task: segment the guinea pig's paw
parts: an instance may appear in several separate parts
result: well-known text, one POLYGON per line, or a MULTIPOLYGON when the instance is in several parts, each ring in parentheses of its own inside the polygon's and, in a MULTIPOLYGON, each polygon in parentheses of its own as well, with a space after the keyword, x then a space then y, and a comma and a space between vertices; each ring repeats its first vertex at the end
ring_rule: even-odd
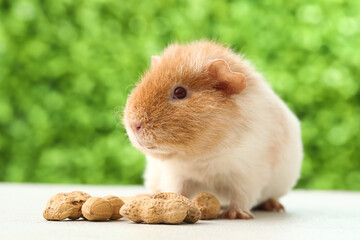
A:
POLYGON ((274 212, 284 212, 285 210, 284 206, 277 200, 272 198, 269 199, 254 209, 259 210, 274 212))
POLYGON ((228 219, 244 219, 249 220, 247 219, 252 219, 255 217, 249 211, 241 210, 234 207, 229 207, 228 209, 222 212, 219 216, 219 218, 228 219))

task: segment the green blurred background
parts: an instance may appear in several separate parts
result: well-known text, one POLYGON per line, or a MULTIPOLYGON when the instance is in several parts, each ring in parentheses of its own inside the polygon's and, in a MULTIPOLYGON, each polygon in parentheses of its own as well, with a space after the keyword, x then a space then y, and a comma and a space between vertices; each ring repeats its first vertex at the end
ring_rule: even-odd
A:
POLYGON ((360 69, 360 0, 285 1, 219 1, 193 0, 183 1, 163 0, 141 1, 111 0, 85 0, 81 1, 63 0, 0 0, 0 181, 105 184, 142 184, 141 175, 145 164, 143 155, 132 147, 117 116, 124 106, 128 94, 141 74, 149 65, 151 55, 159 54, 166 45, 172 42, 186 42, 198 39, 213 39, 229 45, 235 50, 244 53, 265 76, 277 92, 297 114, 302 122, 305 155, 301 179, 296 187, 312 189, 339 189, 360 190, 359 126, 360 122, 360 69))

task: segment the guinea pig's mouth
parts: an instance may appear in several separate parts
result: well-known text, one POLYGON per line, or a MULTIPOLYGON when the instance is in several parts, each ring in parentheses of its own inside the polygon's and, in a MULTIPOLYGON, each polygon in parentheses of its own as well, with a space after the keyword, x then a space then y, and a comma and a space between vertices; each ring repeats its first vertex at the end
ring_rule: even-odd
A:
POLYGON ((148 145, 144 144, 141 140, 137 134, 134 134, 137 142, 141 147, 149 150, 156 149, 156 146, 148 145))
POLYGON ((147 149, 150 150, 156 149, 156 146, 145 146, 141 145, 142 147, 147 149))
POLYGON ((135 139, 136 143, 135 145, 137 145, 138 149, 139 149, 145 152, 151 154, 149 153, 156 154, 165 154, 167 155, 172 153, 172 151, 167 150, 169 149, 164 149, 160 146, 150 145, 144 143, 139 136, 135 135, 135 139))

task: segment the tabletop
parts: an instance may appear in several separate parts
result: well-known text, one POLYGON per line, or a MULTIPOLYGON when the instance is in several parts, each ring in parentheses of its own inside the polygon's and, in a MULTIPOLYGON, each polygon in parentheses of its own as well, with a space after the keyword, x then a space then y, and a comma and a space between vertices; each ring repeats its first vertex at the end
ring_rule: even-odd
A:
POLYGON ((0 183, 0 239, 110 239, 177 239, 295 239, 360 239, 360 192, 332 191, 318 191, 294 190, 280 200, 286 208, 286 212, 278 213, 254 211, 255 219, 251 220, 201 220, 194 224, 183 224, 175 225, 134 223, 125 219, 121 219, 113 221, 93 222, 84 220, 46 221, 42 216, 42 212, 48 199, 57 192, 68 192, 76 190, 84 191, 94 196, 116 195, 121 196, 130 196, 145 192, 144 186, 78 185, 39 184, 0 183))

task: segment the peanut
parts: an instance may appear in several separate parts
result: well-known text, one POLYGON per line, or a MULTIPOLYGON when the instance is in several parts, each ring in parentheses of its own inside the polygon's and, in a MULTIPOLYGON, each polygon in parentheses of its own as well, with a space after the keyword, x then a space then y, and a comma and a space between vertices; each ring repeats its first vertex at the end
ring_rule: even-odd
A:
POLYGON ((52 197, 50 199, 47 203, 44 211, 43 212, 43 217, 48 220, 63 220, 69 218, 74 220, 82 217, 81 208, 84 202, 91 197, 89 194, 79 191, 74 191, 69 193, 60 193, 56 194, 52 197))
POLYGON ((209 193, 204 192, 199 194, 192 200, 195 205, 200 209, 201 213, 201 215, 200 219, 204 220, 213 219, 217 217, 221 209, 221 207, 220 203, 217 198, 213 195, 209 193))
POLYGON ((162 192, 164 193, 159 193, 152 196, 151 198, 156 199, 177 199, 181 200, 187 204, 189 208, 189 210, 188 214, 184 220, 185 222, 189 223, 193 223, 197 222, 200 218, 201 214, 200 209, 190 200, 184 196, 176 193, 166 192, 162 192))
POLYGON ((135 222, 143 222, 151 224, 160 223, 176 224, 181 223, 185 219, 188 214, 189 208, 187 204, 183 201, 178 199, 162 199, 144 198, 140 198, 134 200, 130 202, 125 203, 120 210, 120 214, 135 222))
POLYGON ((109 219, 113 214, 113 207, 111 204, 107 199, 98 197, 91 197, 83 204, 82 209, 82 213, 84 217, 88 220, 95 221, 101 221, 109 219))
POLYGON ((188 223, 194 223, 201 219, 211 219, 216 218, 220 211, 221 206, 215 196, 209 193, 200 193, 191 201, 187 198, 179 194, 167 192, 152 195, 148 194, 142 194, 132 197, 124 197, 120 198, 112 195, 107 196, 103 198, 93 197, 86 193, 78 191, 74 191, 69 193, 59 193, 55 195, 47 202, 46 207, 43 213, 44 218, 48 220, 62 220, 67 218, 76 219, 83 217, 89 220, 104 220, 111 219, 115 220, 121 218, 122 215, 135 222, 156 223, 163 223, 176 224, 184 221, 188 223))
POLYGON ((130 202, 136 199, 145 198, 151 197, 152 195, 153 194, 144 193, 142 194, 138 194, 134 196, 126 197, 118 197, 125 203, 130 202))
POLYGON ((107 196, 105 196, 104 199, 108 200, 112 206, 113 210, 113 212, 110 218, 110 219, 115 220, 119 219, 123 216, 119 213, 121 207, 124 205, 124 202, 119 198, 115 196, 111 195, 107 196))

